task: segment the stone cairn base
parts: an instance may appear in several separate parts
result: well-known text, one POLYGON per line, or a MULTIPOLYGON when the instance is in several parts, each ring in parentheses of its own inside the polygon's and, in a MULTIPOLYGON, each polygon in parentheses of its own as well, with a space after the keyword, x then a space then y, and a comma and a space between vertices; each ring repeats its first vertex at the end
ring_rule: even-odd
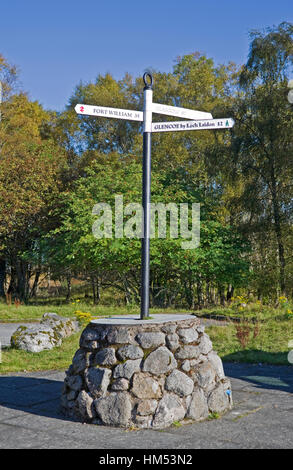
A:
POLYGON ((198 318, 191 315, 154 315, 152 320, 137 320, 130 318, 94 320, 83 330, 80 340, 80 349, 76 352, 71 365, 66 373, 62 395, 61 405, 63 413, 82 422, 122 427, 151 428, 161 429, 186 419, 198 421, 206 418, 212 413, 223 413, 232 407, 232 398, 229 380, 225 377, 221 360, 212 348, 212 344, 198 318))

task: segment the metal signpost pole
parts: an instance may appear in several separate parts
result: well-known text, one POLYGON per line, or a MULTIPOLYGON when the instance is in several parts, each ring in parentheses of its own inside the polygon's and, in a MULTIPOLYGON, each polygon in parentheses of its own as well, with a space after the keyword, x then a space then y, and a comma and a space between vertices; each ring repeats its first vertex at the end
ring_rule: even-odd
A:
POLYGON ((144 319, 149 317, 149 290, 150 268, 150 209, 151 187, 151 144, 152 122, 152 97, 153 93, 152 88, 153 79, 151 73, 145 73, 143 76, 145 86, 144 91, 143 129, 143 166, 142 189, 143 222, 141 253, 141 314, 139 318, 144 319))

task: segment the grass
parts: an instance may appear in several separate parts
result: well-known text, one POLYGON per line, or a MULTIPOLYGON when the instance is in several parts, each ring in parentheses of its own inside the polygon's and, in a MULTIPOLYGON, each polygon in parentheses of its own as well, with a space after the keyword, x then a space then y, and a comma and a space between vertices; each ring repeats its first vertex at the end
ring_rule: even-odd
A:
MULTIPOLYGON (((73 318, 77 310, 84 312, 89 312, 94 317, 101 317, 115 315, 120 315, 135 314, 140 315, 140 310, 139 306, 124 306, 94 305, 91 303, 76 299, 69 303, 65 303, 61 301, 53 303, 49 302, 36 305, 32 304, 16 306, 14 304, 10 305, 0 302, 0 322, 31 322, 40 320, 45 312, 54 312, 62 316, 73 318)), ((150 314, 163 313, 195 313, 188 310, 181 309, 176 311, 176 309, 164 309, 152 308, 150 310, 150 314)))
MULTIPOLYGON (((73 318, 76 311, 89 312, 93 318, 100 317, 106 317, 114 315, 120 315, 135 314, 140 315, 140 311, 139 307, 96 306, 76 299, 68 304, 62 303, 53 305, 44 303, 40 305, 22 305, 18 306, 0 303, 0 322, 31 322, 40 320, 45 312, 54 312, 62 316, 73 318)), ((9 372, 24 371, 57 370, 63 370, 68 368, 78 347, 80 332, 68 338, 64 339, 62 345, 51 350, 45 351, 38 353, 31 353, 10 348, 2 349, 2 363, 0 363, 0 374, 4 374, 9 372)), ((161 309, 150 309, 151 314, 163 312, 161 309)), ((174 309, 166 309, 163 313, 170 313, 174 313, 174 309)), ((187 311, 181 310, 176 313, 186 313, 187 311)))
POLYGON ((64 370, 68 368, 76 351, 79 347, 79 341, 80 333, 76 333, 70 337, 64 339, 62 344, 62 346, 36 353, 27 352, 10 348, 4 349, 2 352, 2 363, 0 363, 0 374, 5 374, 9 372, 37 371, 44 370, 64 370))
POLYGON ((265 322, 259 324, 259 331, 256 337, 253 335, 255 324, 249 323, 250 331, 247 343, 243 349, 236 335, 236 324, 231 324, 224 326, 210 326, 205 330, 212 340, 214 349, 216 350, 223 361, 237 362, 260 363, 289 365, 287 356, 289 351, 288 342, 293 339, 293 319, 288 319, 284 316, 283 320, 277 320, 270 318, 265 322))
MULTIPOLYGON (((229 320, 245 318, 252 321, 256 321, 265 322, 269 319, 279 320, 283 320, 285 316, 290 317, 290 315, 286 314, 286 309, 279 308, 275 308, 270 306, 258 306, 257 304, 247 305, 247 308, 239 309, 237 307, 229 307, 207 308, 195 313, 199 317, 214 316, 221 317, 225 317, 229 320)), ((293 314, 291 316, 293 319, 293 314)))
MULTIPOLYGON (((204 312, 217 312, 217 314, 224 314, 228 317, 236 314, 246 318, 246 325, 249 331, 248 337, 244 338, 241 346, 241 335, 237 337, 237 329, 238 323, 231 323, 225 326, 211 326, 205 329, 212 341, 214 349, 224 361, 237 362, 260 363, 289 365, 287 356, 290 348, 288 343, 293 340, 293 316, 287 314, 284 310, 260 306, 258 312, 254 306, 250 307, 244 311, 235 313, 235 309, 221 309, 205 310, 204 312), (253 324, 252 320, 258 322, 253 324)), ((38 321, 45 312, 55 312, 60 315, 73 318, 77 310, 90 313, 94 317, 105 317, 113 315, 135 314, 139 315, 139 307, 95 306, 77 299, 68 304, 57 302, 53 305, 45 302, 40 305, 22 305, 18 306, 0 303, 0 322, 38 321)), ((19 371, 62 370, 68 368, 77 349, 80 332, 64 340, 61 346, 48 351, 37 353, 30 353, 9 348, 2 351, 2 363, 0 363, 0 374, 19 371)), ((172 309, 151 309, 149 313, 195 313, 182 309, 178 310, 172 309)))
POLYGON ((250 415, 251 414, 255 413, 263 408, 263 406, 260 406, 252 410, 248 411, 247 412, 237 416, 235 418, 234 417, 232 421, 237 422, 235 421, 239 421, 238 420, 250 415))

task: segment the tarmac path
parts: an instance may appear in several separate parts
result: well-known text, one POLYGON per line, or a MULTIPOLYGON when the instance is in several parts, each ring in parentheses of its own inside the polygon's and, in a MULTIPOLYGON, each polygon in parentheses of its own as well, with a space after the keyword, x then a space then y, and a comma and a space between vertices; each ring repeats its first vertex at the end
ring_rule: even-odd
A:
POLYGON ((225 374, 231 379, 234 407, 220 418, 161 430, 140 430, 130 432, 124 429, 78 423, 65 418, 59 411, 61 389, 65 374, 59 371, 46 371, 31 373, 14 373, 0 376, 0 449, 129 449, 129 455, 132 449, 261 449, 293 449, 293 366, 279 366, 257 365, 224 363, 225 374))

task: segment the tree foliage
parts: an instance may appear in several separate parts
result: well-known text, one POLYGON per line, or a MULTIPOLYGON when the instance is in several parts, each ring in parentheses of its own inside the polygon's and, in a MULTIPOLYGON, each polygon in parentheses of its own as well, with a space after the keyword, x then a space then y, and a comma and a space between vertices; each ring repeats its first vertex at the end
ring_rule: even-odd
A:
MULTIPOLYGON (((235 289, 244 289, 260 298, 265 296, 292 295, 293 264, 292 201, 293 164, 292 153, 292 107, 287 100, 287 83, 292 71, 293 25, 285 22, 264 31, 253 31, 247 63, 239 68, 233 63, 216 65, 210 57, 196 53, 177 58, 172 73, 152 71, 154 78, 154 102, 212 112, 214 118, 231 115, 237 121, 233 130, 162 133, 152 134, 152 202, 201 204, 201 238, 199 247, 188 250, 181 249, 182 238, 172 238, 167 230, 166 238, 151 240, 151 302, 155 307, 180 306, 192 308, 229 300, 235 289)), ((108 289, 126 303, 138 303, 140 298, 140 238, 94 238, 91 227, 97 218, 91 211, 96 203, 106 202, 114 209, 116 195, 123 195, 124 204, 141 202, 142 123, 77 115, 73 109, 77 103, 141 110, 143 105, 143 80, 128 75, 117 81, 110 74, 98 75, 93 83, 78 83, 63 113, 46 112, 37 102, 31 102, 24 93, 17 93, 15 87, 16 70, 0 55, 0 78, 5 89, 0 128, 0 296, 3 291, 3 261, 6 268, 8 290, 25 302, 34 293, 40 276, 49 273, 52 279, 67 281, 67 301, 71 294, 71 278, 80 278, 91 286, 94 303, 108 289)), ((163 117, 153 114, 153 121, 160 121, 163 117)), ((126 216, 125 223, 133 217, 132 213, 126 216)))
POLYGON ((61 168, 65 166, 65 156, 61 149, 57 147, 53 140, 42 139, 42 126, 48 119, 48 115, 37 102, 30 102, 23 93, 13 96, 2 105, 2 117, 0 131, 0 140, 1 144, 0 157, 1 161, 0 170, 0 248, 10 267, 11 288, 18 297, 25 300, 29 297, 29 280, 34 271, 33 267, 27 257, 38 251, 39 240, 41 236, 51 224, 50 211, 58 199, 61 186, 58 180, 61 168))

